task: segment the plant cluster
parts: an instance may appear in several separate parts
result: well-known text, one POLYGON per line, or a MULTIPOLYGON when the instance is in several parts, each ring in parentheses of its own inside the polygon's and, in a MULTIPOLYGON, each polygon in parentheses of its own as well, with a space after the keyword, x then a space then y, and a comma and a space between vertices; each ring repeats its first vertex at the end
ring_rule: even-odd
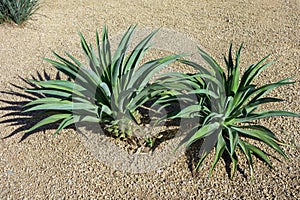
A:
POLYGON ((21 24, 27 20, 36 12, 39 7, 39 1, 37 0, 0 0, 0 24, 6 22, 10 23, 13 22, 19 25, 21 24))
MULTIPOLYGON (((183 59, 183 55, 172 55, 141 63, 142 58, 150 47, 149 42, 156 32, 151 33, 146 37, 129 53, 128 48, 130 41, 136 27, 131 25, 121 40, 115 53, 112 55, 106 26, 102 30, 102 38, 96 32, 96 50, 92 45, 87 43, 84 37, 80 32, 81 45, 88 61, 88 67, 67 52, 65 58, 53 52, 57 61, 50 59, 45 59, 59 71, 67 76, 68 80, 50 80, 44 81, 30 80, 37 87, 24 89, 27 93, 41 94, 42 96, 30 102, 24 106, 25 112, 31 112, 40 111, 45 117, 26 132, 31 132, 42 126, 59 122, 58 128, 55 133, 73 124, 84 121, 93 123, 104 124, 109 131, 119 137, 134 137, 135 129, 141 122, 141 114, 138 110, 150 102, 152 110, 157 105, 163 105, 155 111, 160 113, 160 109, 172 105, 178 101, 184 101, 186 106, 168 113, 155 122, 159 123, 166 119, 171 120, 184 118, 189 119, 197 119, 196 125, 187 133, 185 138, 179 145, 191 146, 197 140, 204 140, 201 149, 201 157, 196 168, 200 166, 209 153, 215 148, 215 158, 212 164, 211 173, 222 155, 226 154, 230 156, 232 163, 232 177, 235 173, 238 162, 238 151, 244 154, 250 167, 251 176, 253 176, 253 166, 252 155, 259 157, 269 165, 272 166, 267 154, 258 147, 251 143, 251 140, 256 140, 266 144, 285 158, 288 158, 281 147, 282 143, 271 130, 266 127, 253 123, 257 120, 268 117, 281 116, 300 117, 296 113, 274 110, 260 111, 256 109, 262 104, 283 101, 279 99, 265 96, 269 91, 283 85, 292 84, 288 78, 274 83, 258 86, 252 82, 270 63, 265 63, 268 57, 248 67, 241 77, 240 72, 240 60, 242 44, 234 59, 232 52, 232 46, 230 46, 228 58, 225 58, 227 74, 222 68, 212 57, 199 48, 199 54, 206 62, 205 66, 183 59), (158 79, 152 82, 149 81, 157 71, 176 61, 191 66, 199 71, 194 74, 186 74, 177 72, 167 73, 163 75, 158 79)), ((144 138, 146 142, 153 145, 153 138, 144 138)))
MULTIPOLYGON (((201 93, 205 95, 201 101, 197 104, 199 117, 203 118, 203 123, 196 125, 181 144, 189 146, 196 141, 200 139, 204 139, 200 153, 201 157, 196 167, 197 170, 214 146, 215 148, 215 158, 212 165, 210 173, 211 174, 221 156, 226 153, 231 159, 232 165, 231 178, 236 171, 238 162, 237 149, 245 156, 249 164, 251 177, 253 177, 253 164, 252 155, 255 155, 272 167, 271 162, 265 152, 250 142, 255 140, 266 144, 285 158, 288 158, 280 146, 283 142, 278 139, 273 132, 266 127, 256 124, 255 121, 261 119, 269 117, 282 116, 299 117, 299 114, 291 112, 279 110, 272 110, 258 111, 258 107, 263 104, 282 101, 281 99, 264 96, 277 87, 295 83, 288 78, 277 82, 259 86, 253 83, 254 79, 259 75, 261 71, 272 64, 272 62, 265 63, 268 56, 256 63, 249 66, 241 77, 240 74, 240 60, 242 44, 239 49, 234 60, 232 54, 232 44, 229 49, 229 53, 228 58, 224 57, 227 70, 227 75, 218 63, 205 52, 199 48, 200 55, 208 64, 206 68, 196 63, 184 60, 182 62, 200 71, 195 76, 202 80, 201 84, 193 82, 189 84, 198 85, 190 93, 201 93)), ((176 117, 184 117, 188 113, 183 110, 176 115, 176 117)), ((188 109, 190 114, 194 113, 195 109, 188 109)), ((195 108, 195 104, 189 107, 195 108)))

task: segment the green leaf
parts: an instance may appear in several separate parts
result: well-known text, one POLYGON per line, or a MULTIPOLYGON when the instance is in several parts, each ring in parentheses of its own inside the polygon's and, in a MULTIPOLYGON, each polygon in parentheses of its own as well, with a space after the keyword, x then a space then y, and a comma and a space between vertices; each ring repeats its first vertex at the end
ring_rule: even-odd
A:
POLYGON ((213 71, 214 76, 224 84, 222 85, 225 85, 226 79, 226 78, 225 74, 223 70, 215 60, 211 57, 204 51, 198 47, 198 49, 202 58, 208 63, 208 65, 213 71))
POLYGON ((113 61, 115 61, 119 58, 120 58, 123 53, 127 51, 126 50, 128 46, 130 40, 135 30, 136 26, 130 26, 125 33, 121 40, 115 53, 114 52, 113 61))
POLYGON ((232 74, 232 78, 231 87, 230 87, 232 92, 235 94, 237 91, 239 87, 239 82, 240 74, 239 69, 240 71, 239 63, 240 65, 240 57, 241 51, 243 47, 242 43, 236 55, 236 63, 233 69, 232 74))
POLYGON ((212 173, 221 156, 222 156, 225 149, 225 145, 226 145, 225 141, 221 133, 223 131, 220 131, 219 135, 218 133, 218 138, 216 147, 216 151, 215 158, 213 162, 212 166, 210 170, 210 175, 212 175, 212 173))
POLYGON ((99 108, 100 111, 98 111, 98 115, 99 119, 103 119, 103 115, 105 114, 109 116, 112 116, 113 114, 112 110, 108 107, 108 106, 104 105, 100 107, 99 108))
POLYGON ((234 177, 237 167, 238 160, 237 159, 236 153, 234 153, 233 156, 231 156, 232 165, 230 178, 232 179, 234 177))
POLYGON ((77 67, 68 61, 58 55, 53 52, 56 56, 56 57, 62 61, 64 61, 64 63, 62 63, 46 58, 43 59, 48 62, 54 66, 57 70, 63 73, 69 77, 73 80, 77 79, 77 78, 81 80, 82 81, 84 81, 84 79, 78 75, 78 71, 77 67))
POLYGON ((79 91, 83 91, 86 89, 81 86, 75 83, 69 81, 63 80, 56 80, 38 81, 31 80, 29 81, 35 84, 44 88, 45 89, 51 89, 59 91, 64 91, 70 93, 72 93, 78 96, 85 96, 79 91))
POLYGON ((55 58, 59 60, 62 63, 57 62, 57 61, 46 58, 46 60, 50 60, 49 61, 53 62, 53 64, 58 63, 64 65, 64 66, 69 68, 70 69, 74 72, 77 73, 82 65, 81 63, 70 54, 66 52, 66 54, 74 63, 71 62, 65 58, 64 58, 58 54, 54 51, 52 51, 53 54, 55 58))
POLYGON ((197 131, 195 133, 192 137, 190 137, 186 143, 187 146, 189 146, 196 141, 200 139, 208 136, 213 133, 219 129, 220 125, 218 122, 214 122, 214 123, 204 125, 197 131))
POLYGON ((272 62, 262 65, 267 59, 270 56, 268 55, 257 63, 252 65, 247 68, 242 77, 240 86, 241 88, 246 86, 250 84, 260 73, 262 71, 267 67, 271 65, 272 63, 272 62))
POLYGON ((151 33, 138 44, 134 49, 130 55, 128 59, 122 72, 123 75, 127 73, 131 70, 133 70, 138 66, 139 62, 142 58, 148 49, 149 47, 148 43, 158 31, 157 29, 156 31, 155 31, 151 33))
POLYGON ((80 120, 78 121, 87 122, 94 123, 98 123, 102 121, 102 120, 99 119, 99 118, 92 116, 80 116, 80 120))
POLYGON ((224 55, 224 59, 227 67, 228 73, 228 77, 231 77, 232 75, 232 73, 234 66, 232 54, 232 43, 231 43, 229 48, 228 55, 228 61, 224 55))
POLYGON ((62 101, 54 103, 44 104, 35 106, 28 109, 23 112, 26 112, 42 110, 53 110, 60 111, 58 110, 64 111, 81 110, 94 110, 97 108, 96 106, 92 104, 80 103, 72 103, 71 101, 63 100, 62 101))
POLYGON ((45 125, 53 123, 58 121, 69 117, 73 115, 71 114, 56 114, 52 115, 42 120, 33 126, 29 129, 24 132, 27 133, 31 132, 40 127, 45 125))
POLYGON ((207 86, 208 85, 210 84, 214 86, 216 85, 218 89, 222 90, 223 91, 224 91, 223 93, 225 94, 225 90, 224 90, 225 88, 222 82, 217 78, 213 75, 205 74, 198 74, 198 77, 202 78, 205 82, 207 86))
POLYGON ((47 104, 61 101, 63 99, 51 97, 45 97, 47 98, 42 98, 34 100, 24 105, 23 107, 26 107, 38 104, 47 104))
POLYGON ((228 59, 227 61, 225 57, 225 61, 227 66, 228 74, 228 78, 226 86, 226 89, 227 95, 231 95, 231 93, 236 94, 238 90, 239 86, 239 81, 240 75, 239 68, 240 56, 243 45, 241 43, 241 45, 237 53, 236 54, 236 61, 235 66, 233 62, 232 51, 232 45, 231 43, 229 50, 228 59))
POLYGON ((200 159, 197 164, 195 168, 197 172, 198 169, 199 170, 200 167, 205 159, 209 153, 210 152, 203 152, 203 154, 202 154, 200 159))
POLYGON ((233 99, 231 98, 229 99, 228 97, 227 101, 229 101, 228 104, 226 111, 226 116, 235 117, 239 116, 241 112, 245 103, 247 106, 247 101, 249 97, 250 97, 254 90, 254 87, 252 86, 247 86, 249 87, 245 87, 243 91, 239 91, 234 95, 233 99))
POLYGON ((269 137, 277 139, 276 138, 275 134, 271 131, 271 130, 264 126, 252 124, 253 125, 237 126, 233 126, 230 128, 246 129, 247 131, 247 129, 251 130, 252 129, 259 130, 263 132, 263 135, 265 135, 269 137))
POLYGON ((166 57, 151 61, 148 62, 144 64, 139 68, 138 68, 136 72, 130 81, 129 85, 128 83, 128 88, 142 88, 146 86, 154 75, 156 73, 164 67, 169 64, 175 61, 182 56, 180 55, 171 55, 166 57))
POLYGON ((90 68, 100 77, 101 77, 103 73, 103 69, 100 65, 100 62, 96 55, 96 53, 92 45, 90 45, 91 52, 90 53, 90 68))
POLYGON ((186 107, 181 110, 174 116, 170 117, 170 119, 181 118, 193 118, 195 115, 196 114, 200 112, 202 108, 202 106, 200 105, 191 105, 187 107, 186 107))
POLYGON ((198 95, 203 94, 214 98, 217 99, 219 98, 219 95, 218 95, 214 92, 208 89, 197 89, 195 90, 189 91, 188 94, 196 94, 198 95))
POLYGON ((136 26, 130 26, 122 38, 115 53, 114 54, 112 61, 111 70, 110 68, 111 73, 112 89, 118 85, 117 81, 122 73, 122 67, 125 55, 131 38, 136 26))
POLYGON ((254 126, 249 126, 248 125, 249 129, 240 128, 236 127, 231 127, 235 130, 247 136, 247 137, 251 137, 263 142, 268 145, 276 151, 285 158, 287 159, 287 156, 277 143, 278 141, 276 137, 272 135, 275 135, 267 129, 265 127, 263 130, 261 125, 260 127, 254 126))
POLYGON ((270 111, 266 111, 258 112, 251 114, 246 117, 237 118, 233 119, 226 124, 244 123, 249 122, 255 120, 271 117, 283 116, 292 117, 300 117, 300 115, 292 112, 286 111, 276 110, 272 110, 270 111))
POLYGON ((229 136, 230 147, 230 151, 229 152, 231 157, 233 157, 233 155, 234 155, 237 144, 239 137, 236 131, 233 131, 229 128, 227 128, 229 136))
POLYGON ((248 110, 252 110, 250 109, 255 108, 258 106, 262 104, 276 102, 280 102, 284 101, 284 100, 276 98, 266 97, 265 98, 261 98, 256 100, 257 101, 253 101, 252 103, 249 102, 244 108, 248 110))
POLYGON ((63 99, 68 98, 69 98, 73 95, 70 93, 61 91, 50 89, 24 89, 25 92, 32 93, 38 93, 46 95, 51 95, 59 97, 63 99))
POLYGON ((194 62, 182 59, 178 59, 178 61, 182 63, 190 66, 197 70, 199 70, 199 73, 203 74, 212 75, 210 71, 209 71, 204 67, 194 62))
POLYGON ((252 179, 253 177, 253 172, 254 174, 253 167, 253 163, 251 153, 248 147, 242 140, 238 139, 238 144, 241 149, 243 152, 248 162, 250 170, 250 175, 252 179))
POLYGON ((74 123, 74 118, 73 116, 73 115, 66 118, 62 121, 57 129, 54 133, 54 135, 58 134, 61 130, 74 123))
MULTIPOLYGON (((105 26, 104 25, 102 32, 102 51, 100 51, 98 52, 102 55, 100 56, 103 63, 103 68, 107 70, 111 64, 112 61, 111 58, 110 41, 109 43, 107 27, 105 26)), ((98 39, 97 39, 98 41, 100 40, 98 39)), ((96 43, 99 44, 99 42, 96 43)))
POLYGON ((254 91, 253 92, 251 95, 252 97, 255 93, 256 94, 249 103, 249 104, 253 103, 258 99, 262 97, 269 92, 274 89, 280 86, 289 85, 289 84, 293 84, 295 82, 289 82, 287 81, 291 79, 289 78, 285 79, 284 79, 274 83, 264 85, 259 88, 258 88, 254 91))
POLYGON ((263 160, 264 161, 272 168, 273 168, 272 164, 267 155, 260 149, 255 146, 252 145, 246 142, 244 142, 248 149, 263 160))

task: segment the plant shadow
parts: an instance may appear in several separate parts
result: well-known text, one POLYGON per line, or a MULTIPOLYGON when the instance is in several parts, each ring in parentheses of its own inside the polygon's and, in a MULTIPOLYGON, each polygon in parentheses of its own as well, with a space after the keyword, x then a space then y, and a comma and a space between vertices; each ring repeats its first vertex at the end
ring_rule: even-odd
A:
MULTIPOLYGON (((43 126, 31 132, 26 131, 39 121, 45 117, 41 112, 34 111, 30 112, 23 112, 24 110, 23 106, 32 101, 39 98, 44 97, 43 95, 36 93, 29 93, 23 90, 25 87, 11 83, 9 84, 17 90, 13 91, 0 91, 1 94, 9 95, 23 99, 19 101, 4 99, 0 99, 0 101, 8 106, 0 107, 0 111, 8 111, 8 113, 1 116, 2 120, 1 119, 0 124, 4 124, 9 127, 13 127, 17 126, 17 128, 6 136, 5 136, 0 139, 6 139, 11 137, 21 132, 26 132, 22 137, 19 142, 21 142, 33 134, 46 129, 54 129, 58 126, 57 122, 52 124, 43 126)), ((36 76, 31 75, 30 79, 37 81, 46 81, 51 79, 50 75, 44 70, 42 74, 38 71, 36 76)), ((32 83, 28 80, 18 76, 18 77, 27 87, 36 88, 36 85, 32 83)), ((58 72, 55 76, 55 79, 61 80, 61 76, 58 72)))
MULTIPOLYGON (((190 171, 193 176, 197 176, 201 167, 201 165, 197 170, 195 167, 198 163, 200 159, 200 155, 201 147, 203 143, 204 140, 202 139, 200 140, 198 140, 189 146, 185 153, 187 160, 187 164, 190 171)), ((231 166, 232 162, 229 154, 225 151, 224 152, 221 157, 225 165, 225 167, 226 173, 229 179, 231 179, 231 166)), ((245 171, 238 165, 236 170, 245 178, 247 178, 245 171)))

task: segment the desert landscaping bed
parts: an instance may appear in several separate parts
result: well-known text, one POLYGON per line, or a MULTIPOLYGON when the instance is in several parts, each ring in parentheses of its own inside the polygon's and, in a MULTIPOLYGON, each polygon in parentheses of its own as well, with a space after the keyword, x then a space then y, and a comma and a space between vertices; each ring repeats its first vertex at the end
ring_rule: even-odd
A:
MULTIPOLYGON (((7 94, 8 91, 18 91, 12 84, 25 86, 21 78, 29 78, 43 72, 53 77, 57 74, 52 66, 40 58, 47 57, 52 58, 51 49, 61 54, 66 51, 83 59, 78 33, 80 30, 90 41, 94 41, 95 29, 101 30, 104 24, 108 25, 110 36, 124 32, 130 24, 156 29, 161 27, 180 32, 184 34, 206 50, 221 63, 223 63, 223 54, 228 50, 228 45, 232 42, 235 50, 243 41, 242 65, 256 62, 267 54, 271 53, 270 59, 278 61, 260 75, 258 81, 268 83, 292 76, 295 84, 282 87, 270 92, 274 96, 287 100, 281 103, 267 104, 264 108, 274 108, 300 113, 300 60, 299 25, 300 2, 296 0, 290 1, 270 0, 245 2, 245 1, 167 1, 158 0, 144 1, 95 1, 73 1, 43 0, 37 14, 22 27, 14 25, 0 25, 0 66, 1 70, 0 87, 1 95, 0 108, 8 107, 6 100, 18 102, 26 100, 20 96, 7 94)), ((190 154, 183 154, 173 163, 163 168, 143 173, 131 173, 115 170, 101 162, 86 148, 75 130, 71 129, 64 130, 58 135, 53 136, 54 129, 41 131, 31 135, 21 142, 19 142, 23 135, 22 131, 8 138, 0 140, 0 199, 7 199, 205 199, 300 199, 300 134, 300 119, 294 118, 277 117, 259 121, 262 125, 267 125, 280 139, 294 147, 283 147, 290 159, 286 161, 270 149, 265 148, 276 157, 271 157, 275 170, 271 169, 259 159, 254 160, 255 175, 251 182, 246 161, 242 159, 235 177, 231 181, 223 160, 219 162, 212 176, 208 178, 209 170, 213 156, 208 157, 197 174, 192 172, 190 154)), ((18 127, 0 123, 0 134, 1 138, 13 133, 18 127)), ((10 113, 10 109, 0 109, 0 116, 10 113)))

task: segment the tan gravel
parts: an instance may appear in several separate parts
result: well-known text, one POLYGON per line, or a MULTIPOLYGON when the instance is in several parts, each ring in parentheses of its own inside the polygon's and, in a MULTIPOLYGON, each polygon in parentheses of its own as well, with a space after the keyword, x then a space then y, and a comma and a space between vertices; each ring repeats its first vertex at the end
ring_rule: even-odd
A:
MULTIPOLYGON (((42 0, 42 6, 37 15, 22 28, 9 25, 0 26, 0 66, 1 72, 0 91, 13 91, 17 90, 9 83, 25 86, 19 77, 28 78, 44 70, 54 76, 55 71, 49 64, 42 61, 41 57, 51 57, 51 49, 60 53, 67 51, 83 59, 77 32, 82 31, 90 40, 94 41, 95 30, 107 23, 111 35, 125 31, 129 25, 138 23, 140 27, 158 28, 162 27, 181 32, 186 34, 209 52, 220 62, 231 41, 236 49, 242 41, 245 46, 242 57, 242 64, 250 64, 271 53, 271 59, 277 59, 277 62, 260 76, 259 81, 266 83, 294 75, 295 84, 278 89, 270 94, 286 99, 283 103, 268 105, 263 108, 275 107, 300 113, 300 80, 299 65, 300 57, 299 24, 300 4, 299 0, 284 1, 280 0, 248 1, 186 0, 176 1, 168 0, 114 1, 104 0, 74 1, 42 0)), ((259 160, 254 159, 255 179, 250 181, 245 160, 241 159, 241 167, 233 181, 229 179, 225 169, 223 160, 218 164, 212 178, 207 178, 212 157, 208 158, 198 174, 194 176, 189 169, 188 157, 183 155, 174 163, 162 169, 151 172, 134 174, 113 170, 96 159, 84 146, 74 130, 66 130, 54 137, 52 129, 33 134, 19 144, 22 132, 0 142, 0 199, 203 199, 300 199, 300 169, 299 148, 284 147, 291 161, 272 159, 275 167, 272 171, 259 160)), ((300 120, 293 118, 280 118, 265 119, 261 123, 273 129, 281 140, 299 147, 300 139, 300 120)), ((0 124, 0 137, 7 136, 18 127, 0 124)), ((2 93, 0 99, 18 102, 24 99, 15 95, 2 93)), ((11 111, 0 109, 0 116, 11 111)), ((7 107, 8 103, 0 102, 0 107, 7 107)))

